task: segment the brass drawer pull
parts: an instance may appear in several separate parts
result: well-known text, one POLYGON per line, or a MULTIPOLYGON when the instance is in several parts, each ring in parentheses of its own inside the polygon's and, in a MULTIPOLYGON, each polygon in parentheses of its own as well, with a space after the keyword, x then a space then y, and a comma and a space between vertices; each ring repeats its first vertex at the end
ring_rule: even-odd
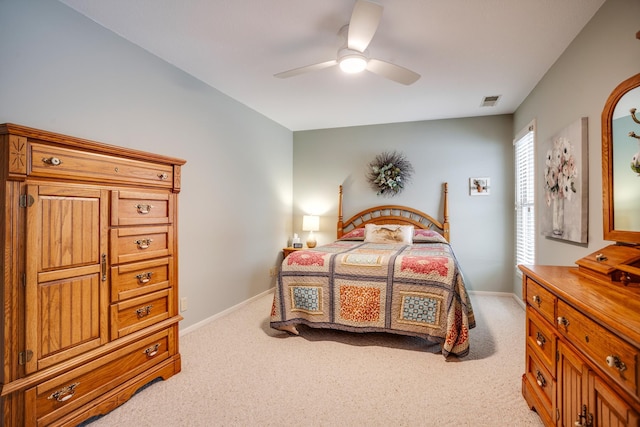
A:
POLYGON ((142 307, 136 310, 136 314, 139 319, 143 318, 147 316, 151 313, 152 305, 148 305, 144 307, 142 307))
POLYGON ((532 298, 533 302, 537 304, 539 306, 540 306, 542 301, 540 297, 538 295, 534 295, 532 298))
POLYGON ((103 282, 107 280, 107 268, 106 255, 104 252, 101 256, 101 270, 102 280, 103 282))
POLYGON ((138 247, 140 249, 147 249, 153 241, 154 240, 150 238, 147 238, 143 239, 139 239, 134 241, 134 242, 138 247))
POLYGON ((151 279, 153 272, 144 272, 146 273, 142 273, 135 276, 138 280, 139 284, 144 284, 148 283, 151 279))
POLYGON ((136 208, 138 213, 143 215, 148 214, 153 207, 152 205, 148 204, 139 204, 135 205, 136 208))
POLYGON ((622 372, 626 370, 626 364, 623 362, 621 360, 618 356, 614 355, 610 355, 606 357, 606 362, 609 367, 615 368, 622 372))
POLYGON ((49 158, 43 158, 42 161, 44 163, 53 166, 57 166, 61 164, 62 164, 62 162, 59 158, 55 157, 51 157, 49 158))
POLYGON ((538 369, 536 372, 536 381, 539 386, 543 388, 546 386, 546 381, 544 377, 540 371, 538 369))
POLYGON ((566 327, 568 327, 570 323, 568 319, 562 316, 557 317, 557 321, 558 325, 566 327))
POLYGON ((160 345, 161 344, 157 343, 156 344, 150 347, 143 351, 149 358, 153 357, 158 353, 158 349, 160 345))
POLYGON ((158 174, 158 178, 162 180, 167 180, 169 176, 169 174, 165 172, 164 173, 158 174))
POLYGON ((536 342, 539 347, 543 347, 546 342, 546 340, 545 338, 539 330, 536 335, 536 342))
POLYGON ((50 400, 54 399, 59 402, 64 402, 70 399, 74 396, 75 390, 79 383, 74 383, 57 391, 51 394, 48 398, 50 400))

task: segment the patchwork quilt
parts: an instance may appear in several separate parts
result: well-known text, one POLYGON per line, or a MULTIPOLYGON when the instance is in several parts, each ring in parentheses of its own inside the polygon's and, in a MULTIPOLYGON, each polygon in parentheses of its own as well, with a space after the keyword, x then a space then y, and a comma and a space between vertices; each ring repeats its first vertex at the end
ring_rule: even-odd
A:
POLYGON ((294 325, 303 324, 313 327, 329 328, 355 332, 386 332, 421 337, 441 344, 443 355, 466 356, 469 351, 469 330, 475 327, 474 314, 455 255, 448 243, 415 243, 411 244, 373 243, 340 240, 314 249, 293 252, 283 261, 277 282, 271 314, 271 327, 297 333, 294 325))

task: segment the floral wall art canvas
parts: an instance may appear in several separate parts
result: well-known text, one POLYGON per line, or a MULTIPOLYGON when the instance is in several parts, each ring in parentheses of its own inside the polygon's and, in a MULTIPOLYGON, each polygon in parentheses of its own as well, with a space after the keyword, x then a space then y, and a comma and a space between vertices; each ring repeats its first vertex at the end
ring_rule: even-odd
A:
POLYGON ((580 243, 587 243, 588 231, 588 118, 584 117, 574 122, 553 136, 543 147, 542 151, 545 155, 543 166, 544 180, 544 208, 541 215, 541 233, 548 237, 580 243))

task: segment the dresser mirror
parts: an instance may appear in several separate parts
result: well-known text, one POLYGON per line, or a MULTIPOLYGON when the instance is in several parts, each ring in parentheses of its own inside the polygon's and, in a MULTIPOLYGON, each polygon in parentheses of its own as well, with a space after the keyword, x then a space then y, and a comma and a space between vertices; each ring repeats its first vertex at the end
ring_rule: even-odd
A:
POLYGON ((602 147, 604 239, 623 243, 640 244, 640 73, 618 84, 606 102, 602 115, 602 147))

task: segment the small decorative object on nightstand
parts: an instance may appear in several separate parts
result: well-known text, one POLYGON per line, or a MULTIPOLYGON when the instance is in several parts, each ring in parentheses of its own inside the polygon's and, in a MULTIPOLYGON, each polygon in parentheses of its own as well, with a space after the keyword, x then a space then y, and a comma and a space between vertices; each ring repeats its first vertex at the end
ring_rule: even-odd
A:
POLYGON ((309 231, 308 239, 306 243, 309 248, 314 248, 317 243, 313 232, 319 230, 319 217, 314 215, 303 215, 303 223, 302 227, 303 231, 309 231))
POLYGON ((302 246, 301 240, 298 235, 297 233, 293 236, 291 247, 298 249, 302 248, 303 244, 302 246))

